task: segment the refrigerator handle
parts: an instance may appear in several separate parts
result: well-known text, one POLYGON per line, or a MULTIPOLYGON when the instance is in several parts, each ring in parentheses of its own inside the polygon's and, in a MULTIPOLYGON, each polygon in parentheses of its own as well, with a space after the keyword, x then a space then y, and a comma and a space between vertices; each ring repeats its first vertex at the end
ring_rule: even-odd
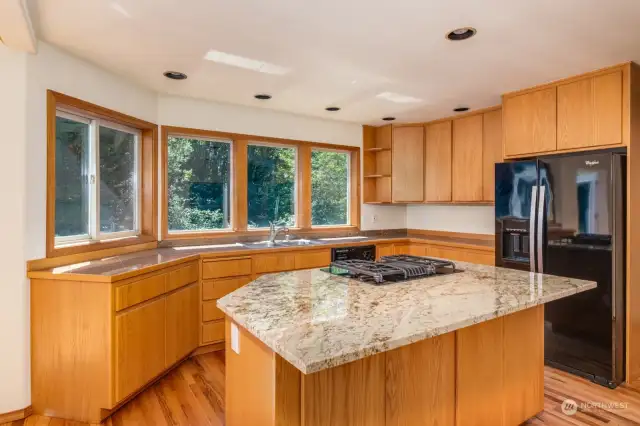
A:
POLYGON ((545 209, 545 185, 539 186, 538 195, 537 224, 536 241, 537 239, 537 263, 538 267, 537 269, 539 273, 544 273, 543 250, 544 217, 545 209))
POLYGON ((535 226, 536 210, 538 190, 538 186, 533 186, 532 188, 530 213, 529 220, 529 246, 530 268, 530 272, 536 272, 536 251, 535 247, 536 241, 535 234, 535 226))

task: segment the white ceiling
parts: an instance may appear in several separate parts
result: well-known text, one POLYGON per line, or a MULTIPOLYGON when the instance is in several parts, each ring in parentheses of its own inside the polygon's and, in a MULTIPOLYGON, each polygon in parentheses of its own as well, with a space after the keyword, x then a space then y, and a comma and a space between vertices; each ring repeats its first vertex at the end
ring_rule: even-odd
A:
POLYGON ((502 93, 630 60, 640 61, 640 0, 190 0, 29 0, 32 17, 38 37, 159 92, 253 106, 367 124, 379 124, 381 116, 396 116, 399 122, 422 121, 451 115, 452 108, 463 103, 474 109, 498 104, 502 93), (291 69, 287 75, 269 75, 203 60, 206 53, 212 49, 262 61, 291 69), (461 26, 477 27, 477 36, 466 41, 452 42, 445 39, 446 32, 461 26), (424 100, 418 104, 398 104, 375 97, 382 92, 395 92, 424 100), (190 77, 184 81, 170 81, 161 75, 166 70, 182 71, 190 77), (253 99, 255 93, 270 93, 274 98, 267 102, 253 99), (343 107, 339 113, 325 112, 324 107, 332 105, 343 107))

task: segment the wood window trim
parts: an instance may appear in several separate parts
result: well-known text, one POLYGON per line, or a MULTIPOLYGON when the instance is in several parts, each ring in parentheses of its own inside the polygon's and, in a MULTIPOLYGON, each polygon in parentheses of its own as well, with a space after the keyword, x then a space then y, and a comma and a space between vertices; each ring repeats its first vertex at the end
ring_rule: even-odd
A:
POLYGON ((50 258, 124 247, 146 243, 157 242, 158 233, 157 216, 158 209, 157 202, 158 183, 157 174, 157 159, 158 125, 54 91, 48 89, 47 94, 47 191, 46 214, 46 257, 50 258), (141 134, 141 189, 139 194, 140 198, 140 235, 121 239, 97 241, 91 241, 55 247, 55 183, 56 111, 59 107, 82 115, 98 119, 102 119, 121 124, 140 130, 141 134))
POLYGON ((255 230, 248 229, 247 216, 247 146, 252 143, 262 143, 278 145, 288 145, 297 147, 297 206, 296 210, 297 228, 291 228, 292 233, 299 235, 326 233, 333 233, 337 231, 358 232, 360 227, 360 147, 278 138, 236 133, 205 130, 172 126, 161 126, 160 136, 161 146, 161 233, 163 240, 177 240, 211 238, 211 239, 244 236, 267 235, 269 231, 261 229, 255 230), (227 139, 232 141, 232 222, 231 229, 215 231, 168 233, 168 138, 170 134, 178 134, 184 136, 227 139), (350 225, 311 227, 311 151, 315 148, 350 153, 350 225))

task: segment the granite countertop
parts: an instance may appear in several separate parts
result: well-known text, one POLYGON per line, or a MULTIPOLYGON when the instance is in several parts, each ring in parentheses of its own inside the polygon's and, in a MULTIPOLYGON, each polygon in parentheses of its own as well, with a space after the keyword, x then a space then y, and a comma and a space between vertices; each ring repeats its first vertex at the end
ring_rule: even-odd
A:
POLYGON ((218 308, 301 371, 307 374, 333 367, 478 323, 595 288, 594 282, 459 262, 455 263, 464 272, 410 281, 377 286, 342 277, 332 275, 317 269, 266 275, 226 296, 218 301, 218 308))
POLYGON ((162 267, 168 266, 173 263, 195 260, 201 255, 249 255, 260 252, 310 250, 331 247, 406 241, 442 242, 441 243, 486 249, 490 249, 494 247, 485 241, 462 238, 441 237, 433 236, 407 235, 403 236, 359 236, 318 239, 313 245, 303 246, 286 246, 254 248, 251 242, 239 243, 235 239, 219 243, 156 248, 133 253, 115 256, 29 272, 28 277, 33 278, 46 278, 65 277, 69 279, 85 279, 92 276, 95 281, 109 281, 122 279, 143 269, 162 267))

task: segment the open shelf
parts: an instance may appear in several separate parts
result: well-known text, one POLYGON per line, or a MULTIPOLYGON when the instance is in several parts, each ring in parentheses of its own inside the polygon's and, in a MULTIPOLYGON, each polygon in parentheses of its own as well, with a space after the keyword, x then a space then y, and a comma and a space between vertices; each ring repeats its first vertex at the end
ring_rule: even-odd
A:
POLYGON ((363 201, 367 203, 384 204, 391 203, 392 199, 392 181, 391 177, 392 173, 392 127, 389 125, 376 128, 367 127, 363 139, 363 160, 364 192, 363 201))
POLYGON ((390 151, 390 148, 376 147, 371 147, 373 148, 368 148, 363 151, 370 152, 377 152, 386 151, 390 151))
POLYGON ((389 175, 377 174, 373 174, 371 175, 365 175, 364 178, 377 178, 392 177, 389 175))

